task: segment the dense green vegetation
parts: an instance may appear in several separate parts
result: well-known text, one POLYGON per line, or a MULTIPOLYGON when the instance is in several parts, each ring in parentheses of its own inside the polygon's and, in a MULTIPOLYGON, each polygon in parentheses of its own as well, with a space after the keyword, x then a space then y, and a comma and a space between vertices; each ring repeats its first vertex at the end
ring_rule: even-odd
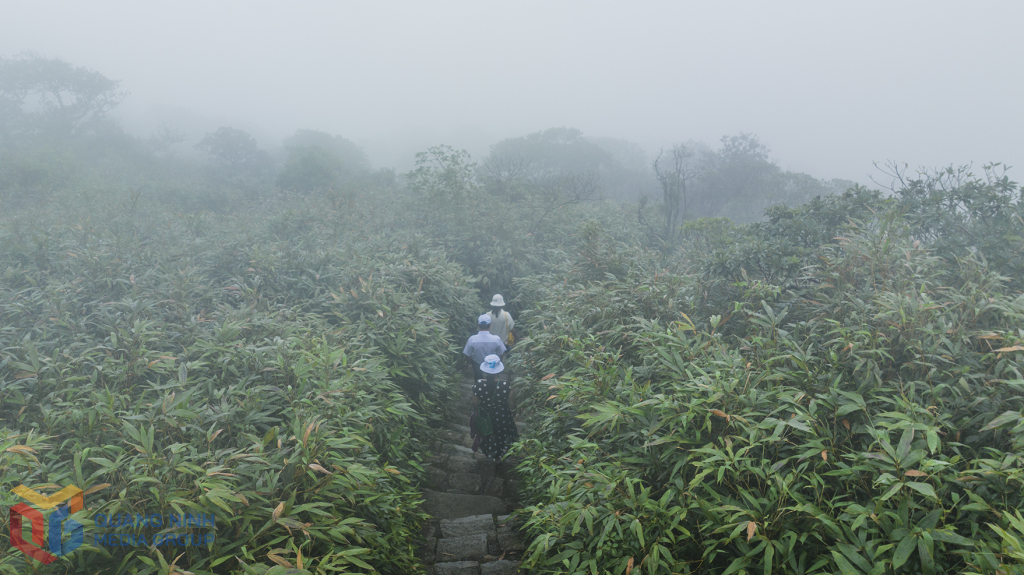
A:
MULTIPOLYGON (((94 514, 210 513, 216 516, 216 543, 209 549, 128 549, 111 557, 108 548, 87 545, 76 563, 78 572, 148 572, 184 553, 178 564, 198 573, 240 569, 242 561, 264 563, 273 556, 314 569, 362 568, 397 573, 409 569, 420 516, 415 512, 423 439, 451 382, 452 328, 477 307, 463 272, 433 248, 396 242, 359 223, 360 209, 340 213, 318 197, 291 211, 296 202, 284 198, 235 217, 213 218, 204 213, 176 214, 110 200, 70 211, 55 203, 6 218, 3 235, 2 372, 5 505, 18 502, 9 490, 20 483, 107 486, 87 496, 87 532, 133 532, 89 527, 94 514)), ((25 559, 15 550, 5 550, 2 567, 7 573, 25 573, 25 559)))
MULTIPOLYGON (((10 490, 22 483, 47 494, 69 483, 85 488, 85 545, 47 567, 6 546, 0 555, 2 573, 409 573, 422 571, 414 552, 421 523, 420 482, 433 431, 446 419, 462 342, 493 292, 504 293, 523 336, 509 363, 533 429, 517 447, 530 545, 524 565, 536 573, 1024 573, 1024 375, 1024 207, 1019 186, 993 165, 977 176, 960 168, 915 177, 897 171, 887 194, 780 171, 753 136, 726 137, 720 151, 681 145, 660 156, 657 170, 639 174, 628 142, 585 139, 577 130, 557 129, 499 142, 479 166, 465 152, 441 145, 421 152, 409 174, 371 169, 360 150, 343 138, 303 129, 275 156, 241 130, 223 127, 200 140, 203 162, 167 152, 180 139, 169 131, 144 142, 126 135, 102 116, 120 98, 116 83, 94 81, 77 108, 22 112, 9 94, 33 88, 27 71, 24 85, 0 87, 7 123, 0 126, 0 495, 4 510, 20 501, 10 490), (123 514, 212 514, 216 539, 200 546, 154 546, 152 526, 100 526, 95 519, 123 514), (600 201, 633 185, 655 187, 660 203, 600 201), (92 536, 111 533, 147 536, 147 544, 111 547, 92 536)), ((0 61, 7 68, 96 79, 82 70, 26 58, 0 61)), ((163 525, 165 534, 210 531, 163 525)))
POLYGON ((947 173, 908 182, 891 199, 860 188, 799 207, 770 209, 768 222, 738 228, 707 219, 683 225, 684 246, 669 258, 620 241, 595 225, 587 227, 578 258, 554 273, 520 280, 533 306, 522 314, 531 334, 518 366, 529 372, 537 432, 521 448, 532 504, 526 511, 534 539, 528 563, 540 572, 747 573, 861 573, 1022 572, 1024 529, 1019 510, 1024 496, 1024 376, 1024 299, 1020 260, 1024 243, 1020 188, 1002 176, 980 179, 961 173, 952 187, 947 173))

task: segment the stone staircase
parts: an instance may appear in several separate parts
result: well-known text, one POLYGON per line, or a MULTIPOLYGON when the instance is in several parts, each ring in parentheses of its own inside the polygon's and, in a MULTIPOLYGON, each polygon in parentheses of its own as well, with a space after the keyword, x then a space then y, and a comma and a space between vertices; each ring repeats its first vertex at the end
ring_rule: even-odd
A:
MULTIPOLYGON (((424 490, 424 511, 434 518, 426 525, 420 557, 433 575, 510 575, 519 573, 519 560, 526 545, 515 524, 510 520, 509 513, 517 507, 518 487, 513 463, 507 460, 499 463, 471 450, 472 440, 468 431, 472 379, 466 378, 460 384, 456 419, 440 432, 435 454, 426 470, 430 489, 424 490)), ((523 423, 517 423, 522 434, 523 423)))

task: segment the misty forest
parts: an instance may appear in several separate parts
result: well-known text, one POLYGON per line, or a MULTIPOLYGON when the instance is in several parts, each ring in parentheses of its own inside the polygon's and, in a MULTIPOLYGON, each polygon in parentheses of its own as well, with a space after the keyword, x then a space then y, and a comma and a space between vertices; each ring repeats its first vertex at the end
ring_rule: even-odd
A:
POLYGON ((236 126, 190 135, 171 124, 145 138, 131 134, 111 114, 126 97, 119 81, 79 63, 26 53, 0 59, 0 484, 4 530, 55 553, 47 563, 4 541, 0 573, 259 575, 355 573, 779 574, 1024 573, 1024 201, 1012 171, 999 163, 914 169, 896 161, 878 165, 872 187, 784 170, 758 135, 742 132, 704 143, 681 133, 676 145, 657 150, 560 126, 501 139, 481 158, 441 141, 409 158, 409 171, 373 166, 362 147, 311 125, 270 147, 236 126), (469 426, 471 374, 461 351, 497 293, 516 323, 514 343, 505 358, 520 436, 501 462, 472 451, 469 426), (71 484, 84 491, 78 548, 36 525, 10 523, 19 484, 48 496, 71 484), (134 517, 207 516, 216 527, 141 524, 134 517))

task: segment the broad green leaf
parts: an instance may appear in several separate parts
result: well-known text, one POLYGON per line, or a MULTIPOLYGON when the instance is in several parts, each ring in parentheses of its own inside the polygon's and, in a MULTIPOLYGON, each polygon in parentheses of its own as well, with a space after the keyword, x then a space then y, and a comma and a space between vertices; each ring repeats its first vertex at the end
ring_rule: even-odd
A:
POLYGON ((899 569, 907 560, 916 547, 916 538, 912 535, 907 535, 900 542, 893 556, 893 569, 899 569))

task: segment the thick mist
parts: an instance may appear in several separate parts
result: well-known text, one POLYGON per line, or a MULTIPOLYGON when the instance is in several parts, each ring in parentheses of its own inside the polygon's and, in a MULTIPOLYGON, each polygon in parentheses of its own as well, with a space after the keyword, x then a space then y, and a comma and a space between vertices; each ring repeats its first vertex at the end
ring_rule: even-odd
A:
POLYGON ((843 6, 809 2, 776 4, 650 2, 640 5, 604 2, 520 3, 498 6, 464 2, 251 4, 182 2, 160 6, 123 2, 62 4, 44 3, 7 4, 0 28, 0 55, 31 51, 98 70, 131 93, 115 113, 130 132, 147 136, 166 123, 186 132, 195 141, 221 125, 240 127, 269 148, 301 128, 340 134, 364 147, 374 165, 410 169, 414 153, 442 142, 481 158, 495 142, 557 126, 576 127, 589 136, 623 138, 640 144, 649 155, 687 139, 715 143, 723 134, 756 133, 782 167, 819 177, 868 182, 875 161, 896 160, 915 167, 992 161, 1019 164, 1024 152, 1017 130, 1024 120, 1018 99, 1022 50, 1017 31, 1024 5, 1012 1, 969 5, 943 2, 843 6))

